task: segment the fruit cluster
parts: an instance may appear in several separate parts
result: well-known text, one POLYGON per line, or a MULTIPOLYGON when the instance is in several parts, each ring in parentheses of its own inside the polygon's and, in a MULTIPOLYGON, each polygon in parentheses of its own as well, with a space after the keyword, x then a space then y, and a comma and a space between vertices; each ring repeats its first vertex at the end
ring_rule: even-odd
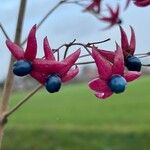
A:
MULTIPOLYGON (((71 54, 67 57, 60 61, 56 60, 54 53, 58 50, 52 50, 49 45, 47 37, 44 38, 43 43, 44 54, 45 54, 43 58, 36 58, 37 50, 37 43, 35 33, 36 35, 36 25, 34 25, 29 34, 27 44, 25 51, 19 46, 9 40, 6 41, 6 45, 16 59, 16 61, 13 66, 13 71, 15 75, 20 76, 24 76, 29 74, 35 79, 46 87, 47 91, 51 93, 57 92, 60 90, 62 82, 68 81, 74 78, 78 74, 79 70, 78 66, 74 64, 80 56, 80 49, 76 50, 75 52, 71 54)), ((94 60, 98 69, 99 77, 89 82, 89 87, 96 92, 96 97, 104 99, 110 96, 114 93, 122 93, 126 89, 127 83, 136 79, 141 75, 141 65, 140 59, 134 56, 136 43, 135 32, 131 26, 131 39, 129 45, 128 40, 126 33, 120 25, 121 41, 121 48, 116 42, 116 51, 114 52, 106 50, 102 50, 98 48, 94 45, 90 47, 86 47, 94 60), (129 71, 124 70, 126 66, 129 71), (89 51, 92 50, 92 52, 89 51)))
POLYGON ((42 58, 36 58, 37 50, 37 43, 35 35, 36 33, 36 25, 34 25, 30 32, 28 37, 27 46, 25 52, 24 51, 21 47, 14 43, 9 40, 5 41, 8 48, 16 59, 17 60, 14 64, 13 67, 13 73, 18 76, 24 76, 29 74, 35 79, 42 84, 45 85, 46 89, 51 93, 53 93, 59 91, 62 82, 65 82, 70 80, 75 77, 78 73, 79 69, 76 65, 74 69, 71 68, 79 57, 80 53, 80 49, 79 49, 61 61, 57 61, 54 56, 54 52, 50 47, 48 42, 47 37, 43 40, 44 54, 46 55, 42 58))

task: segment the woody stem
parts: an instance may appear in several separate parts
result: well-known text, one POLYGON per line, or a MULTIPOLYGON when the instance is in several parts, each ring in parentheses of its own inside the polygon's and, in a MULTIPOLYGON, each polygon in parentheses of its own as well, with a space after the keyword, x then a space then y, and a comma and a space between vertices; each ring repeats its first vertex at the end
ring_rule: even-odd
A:
MULTIPOLYGON (((0 148, 1 146, 2 139, 3 135, 3 132, 5 124, 5 122, 3 122, 3 119, 5 118, 2 117, 3 115, 7 110, 7 108, 8 106, 11 93, 13 84, 13 79, 14 77, 12 71, 12 67, 14 60, 14 59, 11 55, 10 65, 9 63, 9 68, 7 76, 3 90, 1 103, 0 108, 0 116, 1 120, 0 125, 0 148)), ((25 11, 27 0, 22 0, 20 3, 19 13, 17 23, 15 38, 15 44, 16 42, 19 46, 20 44, 20 42, 22 30, 23 23, 25 11)))

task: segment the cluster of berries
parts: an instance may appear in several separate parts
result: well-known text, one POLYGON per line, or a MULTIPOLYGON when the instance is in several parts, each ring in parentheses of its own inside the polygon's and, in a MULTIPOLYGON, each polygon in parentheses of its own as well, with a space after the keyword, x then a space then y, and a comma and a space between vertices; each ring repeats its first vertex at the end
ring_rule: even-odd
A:
POLYGON ((31 30, 28 37, 26 50, 24 51, 21 47, 14 43, 9 40, 5 41, 8 48, 17 61, 14 63, 13 68, 13 73, 18 76, 24 76, 30 74, 32 77, 45 86, 48 91, 52 93, 59 91, 62 82, 65 82, 70 80, 75 77, 78 73, 80 69, 76 66, 72 69, 76 61, 79 57, 80 53, 80 49, 79 49, 73 53, 63 60, 61 61, 57 61, 54 56, 54 52, 50 47, 46 36, 44 40, 43 41, 43 47, 45 56, 42 58, 36 58, 37 50, 37 43, 35 35, 36 33, 36 24, 31 30))
MULTIPOLYGON (((43 43, 43 47, 45 56, 42 58, 36 58, 37 50, 37 43, 35 35, 36 33, 36 24, 31 30, 28 37, 26 50, 25 51, 21 47, 14 43, 9 40, 6 41, 6 45, 16 59, 16 61, 13 66, 13 71, 15 75, 20 76, 24 76, 29 74, 35 79, 42 84, 45 85, 46 89, 51 93, 58 92, 61 86, 61 83, 68 81, 74 78, 79 72, 79 68, 75 64, 80 55, 80 48, 61 61, 57 61, 54 56, 56 50, 52 50, 49 45, 47 37, 44 38, 43 43)), ((138 78, 141 74, 140 70, 142 65, 139 59, 134 55, 136 44, 135 32, 131 26, 131 35, 130 44, 128 41, 127 35, 120 25, 121 39, 121 48, 116 42, 116 50, 115 52, 99 49, 92 45, 92 51, 91 55, 95 61, 99 75, 97 78, 89 82, 89 87, 96 92, 96 96, 99 98, 104 99, 110 96, 114 93, 122 93, 126 89, 127 83, 134 80, 138 78), (126 65, 128 71, 124 69, 126 65)))

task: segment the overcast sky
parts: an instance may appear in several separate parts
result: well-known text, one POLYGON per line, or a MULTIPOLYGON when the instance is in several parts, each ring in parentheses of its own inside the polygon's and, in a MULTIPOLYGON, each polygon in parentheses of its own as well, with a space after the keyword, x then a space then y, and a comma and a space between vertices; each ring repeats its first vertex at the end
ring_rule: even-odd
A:
MULTIPOLYGON (((101 47, 110 50, 114 50, 115 45, 114 43, 115 41, 119 42, 120 36, 118 27, 115 27, 110 30, 106 31, 101 31, 101 29, 108 25, 102 23, 95 18, 91 15, 87 13, 83 13, 81 7, 72 5, 65 5, 57 9, 45 22, 40 28, 37 33, 38 45, 38 55, 40 58, 43 54, 42 49, 42 41, 45 36, 49 36, 48 37, 51 44, 51 47, 56 48, 63 43, 73 41, 71 40, 76 39, 80 42, 88 42, 99 41, 107 38, 111 38, 111 41, 101 45, 101 47)), ((137 38, 137 53, 141 52, 145 52, 150 50, 150 19, 147 14, 150 14, 150 7, 146 8, 137 8, 132 4, 126 11, 121 13, 121 15, 123 22, 123 26, 130 36, 129 24, 133 26, 135 30, 137 38)), ((28 0, 23 29, 22 40, 27 36, 29 31, 33 25, 38 23, 41 19, 59 0, 28 0)), ((20 4, 20 0, 0 0, 0 22, 2 23, 9 35, 12 40, 14 39, 15 30, 19 4, 20 4)), ((10 54, 8 50, 5 45, 5 40, 6 40, 1 31, 0 32, 0 80, 3 80, 6 76, 10 54)), ((115 5, 114 0, 105 0, 106 4, 108 2, 115 5)), ((125 0, 122 0, 122 7, 123 9, 125 0)))

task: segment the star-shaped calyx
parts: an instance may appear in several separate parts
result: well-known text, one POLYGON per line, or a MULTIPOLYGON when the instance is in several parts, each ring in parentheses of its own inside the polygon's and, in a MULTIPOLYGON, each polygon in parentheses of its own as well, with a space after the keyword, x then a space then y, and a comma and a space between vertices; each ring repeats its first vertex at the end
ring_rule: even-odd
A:
MULTIPOLYGON (((121 49, 122 47, 125 62, 125 66, 129 69, 127 70, 134 71, 140 71, 141 69, 142 64, 139 58, 134 55, 136 47, 136 39, 134 30, 130 25, 131 35, 130 42, 128 42, 128 39, 126 34, 122 27, 120 25, 121 41, 121 49)), ((105 57, 105 58, 111 62, 113 62, 115 54, 116 53, 112 51, 102 50, 97 48, 97 49, 101 55, 105 57)))
POLYGON ((122 22, 120 18, 119 19, 120 15, 120 7, 118 4, 117 7, 114 11, 108 4, 107 8, 108 6, 108 11, 110 15, 111 16, 105 16, 100 18, 100 20, 110 24, 109 26, 104 29, 108 29, 117 24, 121 24, 122 22))
POLYGON ((62 82, 65 82, 70 80, 74 78, 78 73, 79 71, 79 69, 76 65, 74 69, 72 69, 72 68, 79 57, 80 53, 80 49, 71 54, 63 60, 61 61, 57 61, 55 58, 53 50, 50 48, 47 37, 43 40, 45 58, 37 59, 36 58, 33 62, 33 71, 31 72, 31 76, 33 77, 41 83, 44 84, 47 90, 52 93, 59 91, 62 82))
POLYGON ((127 81, 128 82, 132 81, 138 78, 141 74, 140 72, 132 71, 125 71, 124 64, 124 58, 122 49, 117 45, 117 49, 116 49, 114 58, 113 63, 112 63, 104 58, 95 48, 96 47, 93 47, 92 52, 92 56, 95 61, 99 75, 99 77, 94 79, 93 80, 89 82, 89 87, 96 92, 96 97, 103 99, 107 98, 113 94, 114 93, 121 93, 125 91, 127 85, 127 81))
POLYGON ((9 40, 6 41, 6 44, 8 48, 14 57, 15 57, 16 61, 13 66, 13 71, 15 75, 20 76, 24 76, 28 74, 32 71, 32 63, 35 58, 36 58, 37 50, 37 43, 35 35, 36 33, 36 25, 34 25, 31 30, 28 36, 27 41, 27 46, 25 50, 25 52, 22 47, 21 47, 9 40))

